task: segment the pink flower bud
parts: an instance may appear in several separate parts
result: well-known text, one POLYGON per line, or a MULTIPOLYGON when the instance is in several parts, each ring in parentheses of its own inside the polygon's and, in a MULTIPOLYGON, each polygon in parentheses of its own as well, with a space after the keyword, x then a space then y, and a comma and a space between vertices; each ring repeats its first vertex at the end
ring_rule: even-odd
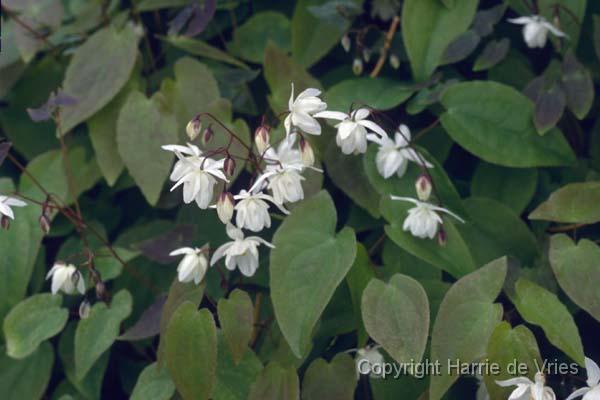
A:
POLYGON ((300 145, 301 157, 304 165, 308 167, 314 165, 315 159, 314 152, 309 142, 307 141, 302 137, 300 139, 300 145))
POLYGON ((216 207, 218 216, 221 221, 225 224, 229 223, 233 215, 235 202, 233 196, 230 192, 222 192, 219 196, 216 207))
POLYGON ((430 179, 428 175, 422 174, 416 181, 415 185, 418 198, 422 201, 427 201, 431 194, 432 188, 432 184, 430 179))
POLYGON ((189 138, 193 141, 201 132, 201 122, 199 117, 196 117, 189 121, 186 127, 186 133, 189 138))
POLYGON ((224 167, 224 171, 227 176, 230 177, 233 175, 236 167, 236 164, 234 159, 230 157, 225 158, 224 167))
POLYGON ((90 303, 86 300, 85 300, 80 303, 79 310, 79 315, 80 319, 86 319, 90 316, 91 307, 90 303))
POLYGON ((51 227, 50 223, 50 219, 44 214, 42 214, 39 219, 39 224, 42 231, 45 235, 49 234, 51 227))
POLYGON ((262 155, 266 150, 269 146, 270 140, 270 132, 269 134, 270 129, 267 125, 263 124, 256 129, 254 139, 257 150, 262 155))
POLYGON ((437 236, 438 244, 443 247, 444 246, 446 246, 447 242, 447 235, 443 228, 440 228, 437 234, 437 236))
POLYGON ((204 131, 202 136, 202 140, 203 144, 206 144, 210 142, 214 135, 214 131, 213 131, 211 126, 209 125, 204 131))

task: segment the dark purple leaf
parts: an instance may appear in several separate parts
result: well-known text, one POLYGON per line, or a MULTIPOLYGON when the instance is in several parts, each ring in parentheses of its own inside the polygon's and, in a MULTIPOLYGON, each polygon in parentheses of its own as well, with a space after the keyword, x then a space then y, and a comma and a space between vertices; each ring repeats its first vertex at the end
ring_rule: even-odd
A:
POLYGON ((129 341, 135 341, 150 338, 160 333, 160 321, 164 305, 167 298, 166 294, 159 295, 154 303, 144 311, 137 322, 118 338, 118 340, 129 341))
POLYGON ((188 247, 192 245, 196 233, 194 225, 179 225, 172 230, 150 239, 145 240, 136 244, 135 247, 142 252, 143 255, 156 262, 163 264, 170 264, 178 260, 176 258, 169 256, 169 253, 174 250, 183 247, 188 247))
POLYGON ((492 41, 487 44, 483 51, 476 60, 473 67, 473 71, 481 71, 489 69, 496 65, 504 59, 508 53, 510 46, 510 41, 506 38, 496 41, 492 41))
POLYGON ((0 143, 0 167, 8 154, 9 151, 12 146, 12 143, 10 142, 4 142, 0 143))
POLYGON ((491 8, 477 12, 477 13, 474 19, 472 28, 479 36, 484 37, 489 35, 493 32, 494 26, 500 21, 504 14, 507 6, 505 4, 501 4, 491 8))
POLYGON ((209 23, 213 18, 215 14, 216 10, 216 0, 205 0, 203 10, 197 4, 194 10, 194 12, 190 20, 185 36, 192 37, 197 35, 203 32, 209 23))
POLYGON ((442 61, 442 65, 455 63, 463 60, 469 56, 473 52, 480 42, 481 39, 479 35, 472 30, 468 30, 462 34, 456 39, 448 45, 443 56, 442 61))
POLYGON ((566 105, 566 98, 564 92, 559 84, 555 84, 548 89, 542 91, 538 96, 535 102, 534 117, 534 122, 537 130, 540 134, 544 134, 556 125, 562 116, 566 105))
POLYGON ((523 94, 527 96, 534 103, 540 95, 544 89, 545 85, 545 80, 544 76, 539 76, 530 81, 527 85, 523 90, 523 94))
POLYGON ((46 121, 52 118, 52 112, 50 108, 45 104, 38 108, 27 108, 27 111, 31 119, 35 122, 39 122, 46 121))
POLYGON ((566 97, 566 101, 569 108, 579 119, 583 119, 591 109, 594 97, 594 85, 590 73, 576 58, 572 50, 569 50, 565 56, 562 66, 562 84, 566 97))

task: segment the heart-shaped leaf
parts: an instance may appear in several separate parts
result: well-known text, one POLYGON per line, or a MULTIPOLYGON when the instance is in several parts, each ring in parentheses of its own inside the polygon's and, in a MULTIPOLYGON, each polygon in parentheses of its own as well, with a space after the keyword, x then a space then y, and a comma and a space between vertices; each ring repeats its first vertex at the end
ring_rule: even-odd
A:
POLYGON ((541 204, 529 215, 529 219, 540 220, 545 220, 566 223, 579 223, 592 224, 600 221, 600 193, 600 182, 589 181, 591 182, 573 183, 565 186, 552 193, 550 197, 546 201, 541 204))
POLYGON ((168 369, 158 367, 158 363, 152 363, 145 368, 140 374, 138 378, 130 398, 132 400, 167 400, 172 398, 175 393, 175 386, 169 374, 168 369))
POLYGON ((354 399, 354 393, 357 382, 355 363, 353 359, 347 354, 343 353, 339 353, 328 364, 324 359, 320 358, 312 362, 306 371, 302 383, 302 400, 319 400, 323 399, 334 400, 350 400, 354 399))
POLYGON ((218 303, 218 313, 220 325, 233 359, 236 364, 240 362, 248 349, 248 344, 251 338, 254 325, 253 306, 252 301, 246 292, 236 289, 230 294, 228 299, 220 299, 218 303))
POLYGON ((50 380, 54 361, 54 354, 52 345, 49 343, 42 343, 34 353, 21 360, 16 360, 11 358, 2 352, 0 352, 0 386, 3 390, 2 394, 3 398, 10 399, 38 399, 43 398, 48 384, 50 380))
POLYGON ((276 362, 271 362, 263 370, 251 388, 248 400, 279 400, 283 399, 290 400, 300 400, 299 380, 295 369, 291 368, 285 368, 281 366, 276 362))

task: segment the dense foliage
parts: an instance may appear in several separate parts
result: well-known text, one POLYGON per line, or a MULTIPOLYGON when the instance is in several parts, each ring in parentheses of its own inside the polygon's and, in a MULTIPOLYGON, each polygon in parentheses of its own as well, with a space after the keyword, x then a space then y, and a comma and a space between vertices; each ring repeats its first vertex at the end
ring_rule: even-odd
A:
POLYGON ((3 0, 0 74, 0 392, 5 399, 377 399, 563 399, 574 393, 600 400, 600 348, 597 341, 600 319, 600 125, 595 90, 600 64, 600 2, 583 0, 93 0, 3 0))

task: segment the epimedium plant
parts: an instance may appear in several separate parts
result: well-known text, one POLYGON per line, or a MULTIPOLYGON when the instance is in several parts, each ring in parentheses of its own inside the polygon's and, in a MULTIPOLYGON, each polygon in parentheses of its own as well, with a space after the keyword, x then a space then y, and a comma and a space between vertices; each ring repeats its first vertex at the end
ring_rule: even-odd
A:
POLYGON ((600 354, 594 341, 600 319, 598 224, 600 220, 599 142, 594 83, 600 55, 599 5, 585 0, 300 0, 295 2, 155 0, 88 2, 53 0, 42 2, 3 1, 3 50, 0 54, 0 170, 0 272, 0 315, 3 321, 0 386, 8 398, 259 399, 455 399, 598 399, 600 354))

